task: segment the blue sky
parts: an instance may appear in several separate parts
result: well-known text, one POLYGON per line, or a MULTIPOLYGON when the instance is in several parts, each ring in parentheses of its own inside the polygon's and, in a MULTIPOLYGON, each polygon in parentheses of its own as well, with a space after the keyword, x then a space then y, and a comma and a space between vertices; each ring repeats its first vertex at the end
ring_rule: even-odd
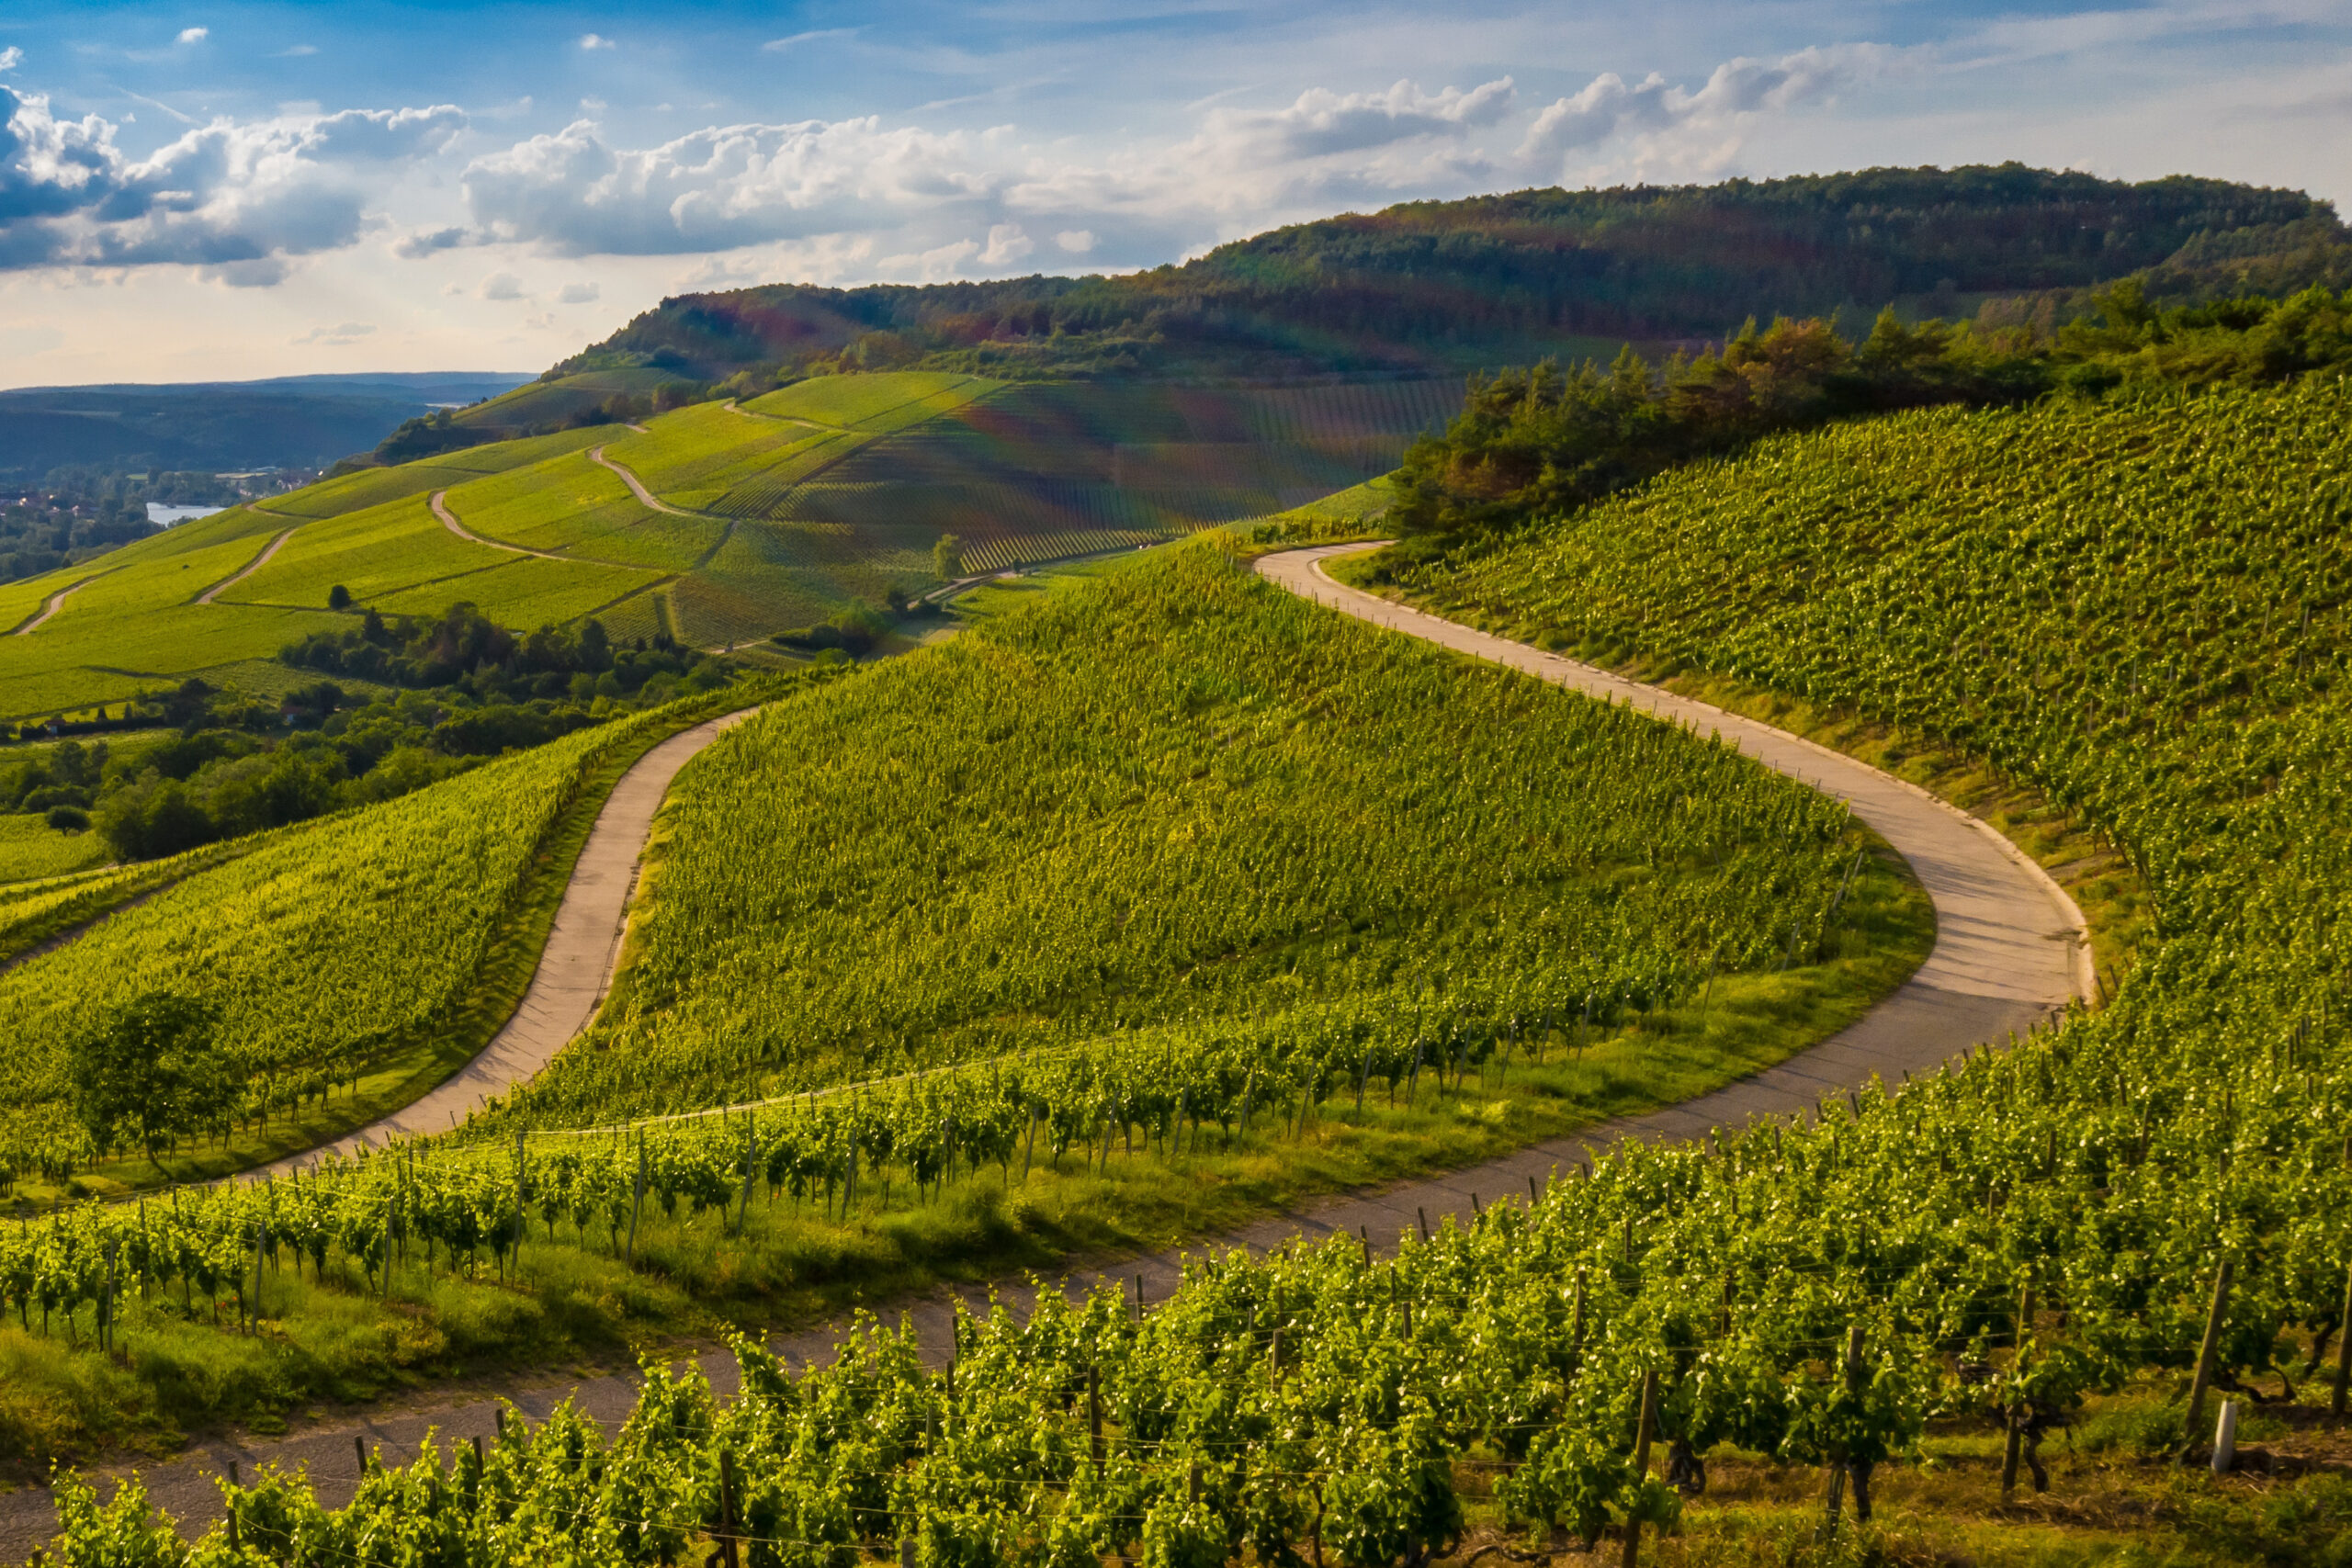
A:
POLYGON ((338 369, 539 368, 673 292, 772 280, 910 281, 1154 265, 1280 222, 1406 199, 1543 185, 1707 180, 1895 164, 2020 160, 2138 179, 2181 171, 2352 196, 2352 1, 2115 6, 1788 3, 1626 5, 1028 4, 70 6, 17 0, 0 13, 0 384, 258 376, 338 369))

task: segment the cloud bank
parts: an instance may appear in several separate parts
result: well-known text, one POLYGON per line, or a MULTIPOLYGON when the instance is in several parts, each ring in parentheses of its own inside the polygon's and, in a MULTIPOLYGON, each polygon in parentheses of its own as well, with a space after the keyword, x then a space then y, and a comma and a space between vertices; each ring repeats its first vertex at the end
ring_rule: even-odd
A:
MULTIPOLYGON (((385 196, 411 168, 433 169, 423 224, 410 220, 392 245, 409 259, 479 246, 549 258, 701 256, 712 279, 792 269, 801 276, 928 278, 1002 274, 1043 265, 1118 267, 1168 261, 1239 233, 1323 212, 1573 177, 1600 157, 1714 173, 1757 121, 1803 112, 1886 70, 1896 51, 1857 44, 1724 62, 1695 87, 1606 72, 1549 105, 1523 106, 1512 76, 1430 89, 1408 77, 1374 92, 1309 87, 1273 107, 1201 105, 1178 138, 1102 150, 1035 149, 1013 125, 975 131, 888 123, 878 115, 707 126, 649 146, 627 145, 593 118, 480 151, 492 111, 462 151, 469 115, 451 105, 199 124, 141 159, 122 152, 107 119, 60 116, 44 95, 0 86, 0 268, 187 266, 231 285, 277 283, 298 259, 346 248, 388 227, 385 196)), ((471 292, 492 302, 536 299, 516 274, 501 269, 471 292)), ((566 304, 594 301, 594 283, 571 282, 557 296, 566 304)), ((775 40, 780 51, 850 33, 830 29, 775 40)), ((593 32, 572 40, 582 51, 613 47, 593 32)))
POLYGON ((300 121, 215 122, 190 130, 144 159, 131 159, 115 144, 115 125, 95 115, 69 120, 55 116, 46 96, 0 86, 0 267, 193 265, 232 285, 265 285, 282 279, 291 258, 349 246, 366 229, 371 172, 439 152, 463 126, 466 116, 453 106, 392 110, 351 110, 300 121))

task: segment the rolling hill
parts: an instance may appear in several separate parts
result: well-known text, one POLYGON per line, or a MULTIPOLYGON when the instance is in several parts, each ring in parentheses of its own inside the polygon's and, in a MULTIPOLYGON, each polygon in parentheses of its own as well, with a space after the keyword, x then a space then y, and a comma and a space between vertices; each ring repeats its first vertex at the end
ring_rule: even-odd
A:
POLYGON ((148 385, 113 384, 0 390, 0 474, 35 479, 59 467, 220 471, 324 467, 347 453, 371 446, 392 426, 437 406, 466 405, 503 392, 526 378, 489 372, 291 377, 254 381, 148 385))

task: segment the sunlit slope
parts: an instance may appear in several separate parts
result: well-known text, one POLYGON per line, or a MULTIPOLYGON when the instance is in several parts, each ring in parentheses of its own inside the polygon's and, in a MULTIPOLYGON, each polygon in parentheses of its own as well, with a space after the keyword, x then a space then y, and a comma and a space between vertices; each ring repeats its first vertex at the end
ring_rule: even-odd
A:
POLYGON ((1450 381, 1396 381, 1284 388, 1189 388, 1158 384, 1069 383, 1012 386, 862 446, 770 502, 765 516, 789 524, 848 525, 870 537, 877 552, 908 551, 948 532, 964 540, 966 567, 982 570, 1174 536, 1204 525, 1284 510, 1387 470, 1419 432, 1443 423, 1460 404, 1459 387, 1450 381))
POLYGON ((0 720, 36 716, 114 702, 242 660, 270 657, 282 645, 329 621, 326 614, 271 607, 196 604, 205 592, 241 570, 290 524, 239 508, 171 530, 86 563, 8 587, 0 606, 15 634, 0 637, 0 720), (54 615, 42 615, 51 597, 69 590, 54 615))
MULTIPOLYGON (((944 534, 960 536, 967 573, 1157 542, 1208 524, 1279 510, 1351 485, 1390 465, 1414 434, 1450 414, 1459 393, 1437 381, 1225 389, 1111 383, 1009 384, 954 373, 904 372, 816 378, 743 402, 698 403, 630 425, 608 423, 480 446, 395 467, 361 470, 195 523, 74 568, 0 590, 0 627, 30 626, 58 592, 72 590, 55 615, 23 637, 0 637, 0 721, 109 704, 194 676, 272 695, 284 688, 276 650, 331 620, 330 596, 342 588, 354 613, 437 615, 462 601, 518 629, 596 615, 616 637, 673 636, 699 648, 735 645, 940 583, 934 547, 944 534)), ((632 371, 520 389, 514 400, 644 389, 632 371)))
POLYGON ((594 1038, 564 1055, 528 1101, 551 1122, 718 1102, 956 1056, 984 1056, 1169 1022, 1290 1019, 1305 1033, 1331 1004, 1408 1015, 1442 988, 1501 994, 1536 974, 1572 977, 1575 994, 1631 995, 1668 975, 1770 961, 1792 909, 1820 909, 1849 858, 1841 807, 1701 738, 1334 618, 1265 584, 1206 539, 1118 562, 1085 584, 902 659, 775 705, 707 751, 673 792, 673 829, 627 987, 594 1038))
POLYGON ((484 614, 507 625, 530 626, 584 615, 649 585, 657 574, 590 560, 553 559, 464 537, 444 525, 425 497, 416 497, 308 525, 295 533, 268 562, 220 595, 220 603, 324 607, 333 586, 346 589, 356 607, 392 614, 435 615, 459 601, 472 603, 484 614))
POLYGON ((220 1009, 220 1047, 257 1090, 283 1075, 348 1077, 400 1055, 467 990, 509 912, 516 886, 546 834, 603 751, 668 720, 657 712, 592 728, 383 804, 270 834, 253 853, 184 879, 58 950, 29 960, 0 977, 0 1003, 17 1024, 15 1062, 0 1091, 0 1133, 56 1113, 69 1079, 73 1046, 122 998, 162 987, 195 995, 220 1009))
POLYGON ((597 429, 582 429, 469 448, 408 464, 357 470, 257 504, 257 510, 291 520, 334 517, 477 479, 482 475, 527 465, 594 445, 605 432, 597 429))

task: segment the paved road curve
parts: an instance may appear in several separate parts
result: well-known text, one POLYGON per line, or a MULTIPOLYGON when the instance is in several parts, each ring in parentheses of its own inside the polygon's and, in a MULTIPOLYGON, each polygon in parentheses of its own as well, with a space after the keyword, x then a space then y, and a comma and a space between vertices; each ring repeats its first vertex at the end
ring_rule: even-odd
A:
MULTIPOLYGON (((2092 987, 2084 924, 2069 897, 1992 829, 1901 781, 1779 730, 1503 639, 1495 638, 1345 588, 1322 574, 1321 560, 1336 550, 1317 549, 1267 557, 1258 568, 1270 581, 1354 616, 1721 735, 1760 761, 1843 798, 1908 862, 1935 903, 1939 932, 1930 956, 1910 980, 1853 1027, 1781 1065, 1684 1104, 1593 1128, 1445 1176, 1309 1202, 1206 1244, 1268 1249, 1294 1239, 1363 1233, 1389 1247, 1425 1213, 1433 1226, 1446 1214, 1466 1217, 1480 1201, 1510 1201, 1619 1138, 1684 1138, 1758 1117, 1803 1113, 1826 1092, 1931 1067, 1968 1048, 2030 1027, 2092 987)), ((349 1501, 356 1471, 354 1438, 393 1460, 404 1458, 431 1427, 451 1438, 495 1436, 497 1400, 447 1401, 378 1411, 364 1420, 320 1427, 281 1440, 208 1443, 167 1464, 141 1467, 156 1502, 194 1528, 219 1513, 209 1476, 238 1461, 249 1476, 260 1463, 303 1464, 331 1506, 349 1501)), ((514 1404, 536 1420, 568 1396, 609 1427, 628 1414, 637 1380, 616 1375, 509 1390, 514 1404)), ((24 1557, 54 1529, 46 1495, 36 1489, 0 1498, 0 1557, 24 1557)), ((1082 1272, 1069 1289, 1110 1277, 1158 1302, 1176 1285, 1182 1253, 1172 1251, 1082 1272)), ((944 1347, 953 1300, 947 1294, 903 1303, 929 1348, 944 1347)), ((823 1325, 781 1338, 777 1346, 793 1363, 829 1359, 836 1328, 823 1325)), ((699 1359, 722 1393, 734 1390, 732 1357, 713 1351, 699 1359)), ((997 1293, 1025 1305, 1027 1288, 1007 1280, 997 1293)))

